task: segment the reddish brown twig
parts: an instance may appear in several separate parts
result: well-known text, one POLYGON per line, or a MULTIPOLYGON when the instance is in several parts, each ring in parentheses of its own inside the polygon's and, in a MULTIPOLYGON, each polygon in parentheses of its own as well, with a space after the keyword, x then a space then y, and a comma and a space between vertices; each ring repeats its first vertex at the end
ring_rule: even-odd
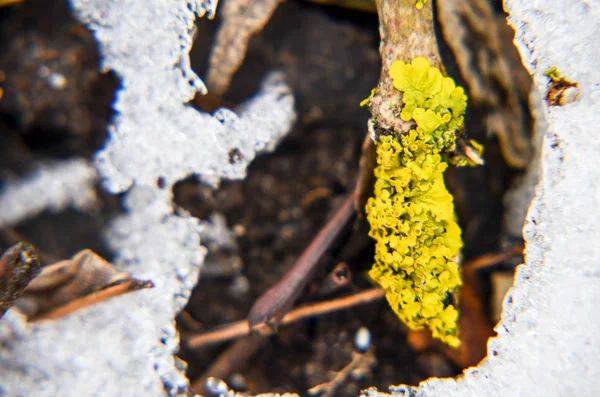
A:
POLYGON ((188 347, 193 348, 198 348, 221 343, 241 337, 250 334, 250 329, 247 320, 241 320, 226 325, 220 328, 195 335, 190 335, 185 342, 188 347))
POLYGON ((476 272, 477 270, 496 265, 501 262, 502 262, 513 256, 522 255, 524 250, 524 244, 519 244, 510 248, 506 251, 501 253, 483 255, 468 262, 464 264, 463 268, 463 272, 476 272))
POLYGON ((202 376, 192 383, 191 387, 194 392, 206 395, 206 381, 209 377, 213 377, 223 379, 227 379, 232 373, 236 372, 254 355, 267 339, 263 335, 257 334, 251 334, 237 341, 227 348, 210 367, 210 368, 203 373, 202 376))
POLYGON ((341 370, 337 372, 335 376, 331 381, 314 386, 308 390, 308 395, 310 396, 331 397, 339 387, 355 370, 359 369, 364 371, 368 370, 376 364, 376 359, 373 353, 373 349, 371 349, 363 353, 354 350, 351 362, 341 370))
POLYGON ((45 320, 49 320, 61 318, 73 312, 120 295, 136 291, 142 289, 153 288, 154 284, 150 281, 131 279, 119 281, 109 286, 104 289, 85 296, 76 300, 72 301, 49 312, 31 318, 31 321, 45 320))
POLYGON ((251 328, 264 329, 266 324, 269 328, 276 329, 283 316, 289 311, 315 271, 319 260, 354 214, 354 194, 350 194, 346 199, 344 203, 331 220, 325 225, 289 271, 272 287, 259 297, 252 307, 248 316, 248 322, 251 328))
MULTIPOLYGON (((287 325, 305 319, 314 317, 360 305, 370 303, 381 299, 386 295, 382 288, 374 288, 356 294, 323 302, 313 304, 301 307, 291 311, 282 318, 280 325, 287 325)), ((190 336, 185 341, 186 345, 191 348, 197 348, 224 342, 230 340, 246 335, 250 333, 250 328, 247 320, 242 320, 213 331, 190 336)), ((267 334, 276 332, 271 328, 265 325, 264 333, 267 334)))

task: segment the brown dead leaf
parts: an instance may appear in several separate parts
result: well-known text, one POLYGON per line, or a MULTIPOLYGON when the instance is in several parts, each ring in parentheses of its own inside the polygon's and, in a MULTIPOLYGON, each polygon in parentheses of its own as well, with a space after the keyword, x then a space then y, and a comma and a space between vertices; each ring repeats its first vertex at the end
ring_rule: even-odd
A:
POLYGON ((461 344, 458 349, 452 349, 433 339, 429 331, 413 331, 408 333, 408 343, 418 352, 433 350, 441 351, 447 358, 460 368, 477 365, 486 355, 488 338, 495 334, 493 330, 493 325, 487 314, 487 310, 484 304, 483 289, 477 274, 478 269, 491 267, 513 256, 522 254, 524 248, 521 244, 502 253, 485 255, 467 263, 463 267, 463 284, 459 293, 459 306, 460 316, 458 325, 461 344))
POLYGON ((25 242, 19 242, 7 250, 0 259, 0 318, 2 318, 6 311, 11 308, 16 300, 34 277, 40 273, 41 269, 37 255, 32 245, 25 242))
POLYGON ((110 263, 88 249, 79 252, 71 259, 61 261, 52 265, 44 267, 40 275, 32 281, 26 289, 23 295, 15 304, 32 321, 43 319, 56 319, 87 306, 130 292, 153 287, 153 282, 134 279, 127 273, 121 273, 110 263))
POLYGON ((433 339, 430 332, 427 330, 410 332, 408 336, 408 343, 417 351, 437 350, 442 352, 447 358, 460 368, 477 365, 486 355, 487 341, 490 337, 494 335, 493 327, 487 316, 481 300, 476 291, 477 286, 466 276, 460 291, 459 306, 460 316, 458 325, 461 344, 458 349, 452 349, 433 339))
POLYGON ((271 17, 281 0, 225 0, 219 13, 222 17, 222 23, 217 34, 216 41, 212 48, 206 80, 206 84, 210 94, 218 96, 222 96, 229 88, 233 75, 240 67, 245 57, 250 38, 264 27, 271 17))
POLYGON ((507 23, 505 14, 494 10, 493 3, 487 0, 434 0, 435 20, 439 33, 438 42, 443 60, 448 72, 463 81, 466 86, 471 114, 476 114, 484 119, 488 131, 497 136, 504 159, 511 166, 517 168, 525 168, 533 156, 532 129, 533 123, 533 115, 529 100, 533 84, 531 77, 523 65, 519 54, 513 43, 514 31, 507 23))
POLYGON ((564 106, 574 101, 579 96, 579 87, 578 83, 567 79, 563 77, 556 67, 551 69, 543 73, 550 78, 548 89, 545 99, 548 106, 564 106))

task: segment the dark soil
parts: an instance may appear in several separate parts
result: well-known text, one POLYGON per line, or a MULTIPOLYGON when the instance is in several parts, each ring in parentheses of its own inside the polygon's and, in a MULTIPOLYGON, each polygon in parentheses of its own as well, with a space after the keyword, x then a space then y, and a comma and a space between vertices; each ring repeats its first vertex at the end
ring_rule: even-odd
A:
MULTIPOLYGON (((177 204, 203 220, 216 211, 226 215, 228 226, 237 232, 236 248, 210 253, 213 262, 230 263, 238 257, 243 265, 232 274, 203 276, 178 324, 182 333, 204 330, 245 318, 253 301, 285 273, 354 186, 361 144, 367 129, 368 110, 357 106, 377 83, 379 71, 377 16, 289 0, 281 4, 266 28, 250 42, 247 58, 224 101, 237 105, 255 93, 262 78, 273 69, 283 70, 296 98, 298 121, 291 133, 272 154, 260 156, 252 163, 246 180, 239 182, 227 181, 215 192, 191 177, 175 186, 174 191, 177 204), (234 281, 247 280, 248 290, 234 288, 234 281)), ((78 156, 87 158, 104 143, 117 79, 99 72, 97 47, 90 33, 71 19, 65 4, 44 9, 39 1, 0 9, 0 84, 7 98, 26 98, 19 101, 0 100, 0 184, 4 175, 23 175, 30 164, 40 159, 78 156), (69 89, 57 90, 35 72, 40 65, 70 81, 69 89), (70 57, 52 57, 57 53, 69 53, 70 57), (29 54, 42 54, 40 58, 31 58, 29 54)), ((460 372, 437 354, 417 355, 406 344, 406 331, 384 301, 371 304, 282 328, 258 353, 235 369, 237 375, 226 379, 230 385, 254 393, 270 391, 306 393, 306 389, 331 379, 331 374, 351 362, 353 334, 363 325, 371 331, 378 365, 360 381, 347 381, 336 396, 356 396, 361 388, 402 383, 415 384, 432 375, 451 376, 460 372)), ((509 175, 494 144, 486 146, 486 167, 451 171, 447 182, 455 197, 466 244, 464 254, 466 259, 497 250, 502 212, 501 200, 509 175)), ((53 215, 43 214, 18 226, 16 231, 52 256, 65 259, 81 248, 90 248, 109 259, 111 255, 101 241, 102 226, 119 211, 119 198, 102 194, 103 210, 87 215, 69 211, 53 215)), ((360 221, 325 257, 312 285, 318 285, 337 262, 346 261, 352 272, 352 285, 337 294, 344 295, 371 287, 365 275, 371 264, 373 249, 360 221)), ((199 75, 204 77, 210 46, 220 19, 198 21, 199 35, 191 54, 192 63, 199 75)), ((203 375, 227 345, 195 350, 183 348, 180 355, 188 364, 188 374, 192 381, 203 375)), ((475 121, 468 133, 486 144, 487 140, 475 121)), ((0 236, 0 248, 4 248, 12 241, 6 235, 0 236)), ((314 300, 307 293, 299 299, 303 302, 314 300)))
POLYGON ((67 157, 77 155, 89 156, 102 146, 106 137, 106 127, 112 115, 112 101, 119 82, 113 73, 99 73, 100 57, 94 37, 85 27, 73 20, 67 1, 55 1, 31 0, 18 5, 0 8, 0 87, 3 93, 0 103, 0 155, 4 169, 20 174, 29 169, 28 165, 43 157, 67 157))
MULTIPOLYGON (((225 215, 229 226, 238 232, 236 249, 218 253, 217 264, 221 263, 223 276, 202 277, 185 311, 193 320, 181 318, 178 323, 183 333, 211 329, 246 317, 253 302, 286 272, 354 186, 361 146, 369 113, 357 106, 377 83, 379 71, 377 20, 374 15, 287 1, 280 6, 267 26, 250 44, 246 60, 233 80, 232 87, 224 99, 230 103, 239 103, 255 92, 262 76, 272 69, 283 70, 296 96, 299 121, 275 153, 259 157, 249 168, 248 176, 243 182, 226 182, 214 192, 191 177, 174 188, 177 203, 195 216, 206 220, 214 210, 225 215), (233 292, 236 278, 227 275, 231 262, 239 258, 243 264, 239 274, 249 281, 249 291, 241 295, 233 292)), ((308 388, 331 379, 331 374, 350 363, 354 333, 363 325, 371 331, 378 365, 364 380, 346 382, 337 396, 355 396, 360 389, 373 385, 383 388, 399 382, 414 384, 430 376, 452 376, 460 372, 436 353, 417 356, 406 343, 406 331, 384 301, 283 328, 255 355, 232 368, 236 375, 225 380, 234 387, 241 379, 250 392, 289 391, 305 394, 308 388)), ((465 232, 465 257, 470 258, 497 249, 502 208, 500 199, 505 187, 503 166, 496 148, 491 148, 492 164, 499 164, 501 170, 490 172, 487 167, 450 172, 448 184, 457 195, 457 207, 465 232), (496 192, 490 186, 489 175, 502 188, 496 192)), ((339 261, 345 260, 353 273, 352 285, 337 295, 364 290, 370 286, 365 276, 372 263, 373 249, 360 223, 352 234, 344 237, 324 259, 314 281, 317 286, 339 261)), ((225 349, 226 345, 194 350, 183 348, 180 356, 189 363, 188 375, 193 380, 203 375, 225 349)), ((198 39, 192 51, 192 62, 200 76, 204 75, 212 37, 220 21, 200 21, 198 39)), ((485 143, 484 132, 473 129, 472 134, 485 143)), ((310 301, 306 293, 301 300, 310 301)))
MULTIPOLYGON (((113 114, 112 105, 119 82, 113 73, 101 73, 99 47, 91 32, 75 20, 66 0, 48 2, 44 0, 31 0, 0 8, 0 129, 0 190, 7 181, 24 175, 36 167, 38 162, 74 157, 89 158, 103 145, 107 135, 107 126, 113 114)), ((98 188, 102 204, 98 211, 86 214, 73 210, 68 210, 58 214, 44 213, 19 225, 12 231, 0 230, 0 250, 4 250, 20 236, 32 242, 53 258, 66 259, 79 250, 89 248, 108 258, 112 255, 105 247, 101 237, 103 225, 119 210, 119 199, 104 193, 98 188)))

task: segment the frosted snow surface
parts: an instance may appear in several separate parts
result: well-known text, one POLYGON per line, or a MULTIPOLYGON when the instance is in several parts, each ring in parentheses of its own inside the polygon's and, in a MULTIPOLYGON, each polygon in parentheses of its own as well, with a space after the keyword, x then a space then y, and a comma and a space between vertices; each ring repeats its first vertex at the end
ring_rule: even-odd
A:
MULTIPOLYGON (((183 366, 173 358, 179 343, 173 319, 186 303, 196 282, 206 251, 200 244, 199 231, 206 232, 207 225, 200 225, 197 219, 174 213, 171 186, 180 179, 195 173, 207 183, 217 184, 221 178, 237 179, 244 178, 247 166, 259 151, 271 150, 290 129, 295 118, 293 95, 280 74, 272 73, 263 83, 260 92, 245 104, 238 114, 226 109, 218 110, 212 117, 186 105, 196 92, 205 90, 203 83, 190 68, 188 56, 195 17, 214 12, 215 1, 156 0, 72 0, 75 13, 93 32, 100 44, 104 68, 114 70, 123 81, 115 105, 117 114, 112 123, 105 148, 96 154, 95 165, 103 186, 112 193, 124 193, 125 214, 115 220, 104 234, 116 254, 115 265, 141 279, 151 279, 157 287, 119 297, 76 312, 60 320, 26 325, 18 312, 11 310, 0 323, 0 396, 152 396, 175 395, 184 391, 188 383, 182 372, 183 366), (230 164, 229 151, 235 148, 243 155, 240 161, 230 164)), ((3 223, 13 223, 53 205, 47 200, 41 203, 35 201, 3 223)), ((78 203, 81 193, 62 185, 61 203, 78 203)), ((39 192, 34 179, 11 187, 25 186, 27 192, 39 192)), ((6 207, 0 196, 0 208, 6 207)), ((14 206, 14 199, 5 200, 14 206)))
MULTIPOLYGON (((476 367, 466 370, 464 376, 454 379, 434 379, 422 382, 418 388, 402 387, 389 389, 395 395, 432 397, 461 396, 600 396, 600 243, 600 96, 600 39, 600 1, 507 0, 504 5, 511 15, 510 22, 517 30, 516 40, 524 62, 533 74, 538 90, 544 96, 548 80, 542 72, 556 65, 564 76, 579 83, 581 91, 576 101, 563 107, 552 107, 545 110, 548 124, 542 149, 542 173, 535 197, 527 216, 524 232, 526 243, 526 263, 519 267, 514 286, 505 299, 502 320, 497 326, 498 336, 488 342, 488 357, 476 367)), ((382 394, 370 389, 369 397, 382 394)))

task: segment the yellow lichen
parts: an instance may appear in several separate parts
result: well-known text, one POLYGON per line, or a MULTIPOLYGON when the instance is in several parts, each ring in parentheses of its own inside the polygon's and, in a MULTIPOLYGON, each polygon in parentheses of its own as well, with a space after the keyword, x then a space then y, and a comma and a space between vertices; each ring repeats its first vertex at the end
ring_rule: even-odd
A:
POLYGON ((457 259, 462 246, 461 231, 455 219, 453 200, 444 183, 443 175, 456 143, 456 131, 462 124, 467 98, 462 88, 456 86, 452 79, 445 77, 424 58, 415 58, 410 65, 397 60, 389 69, 395 88, 402 91, 404 106, 400 113, 403 120, 415 122, 415 127, 401 136, 381 135, 376 143, 377 155, 376 179, 373 197, 368 200, 366 210, 371 229, 369 235, 376 240, 375 264, 368 275, 385 289, 388 302, 399 317, 412 330, 428 327, 434 336, 452 347, 459 346, 457 322, 458 312, 454 305, 447 302, 461 282, 457 259))
POLYGON ((561 73, 556 66, 550 68, 543 72, 543 76, 544 75, 548 77, 553 81, 556 82, 560 82, 563 78, 562 74, 561 73))
POLYGON ((417 9, 423 9, 424 6, 427 2, 427 0, 418 0, 414 2, 417 9))
POLYGON ((361 107, 366 106, 368 105, 370 101, 374 96, 376 92, 376 88, 373 88, 371 91, 370 95, 367 98, 360 102, 360 105, 361 107))

